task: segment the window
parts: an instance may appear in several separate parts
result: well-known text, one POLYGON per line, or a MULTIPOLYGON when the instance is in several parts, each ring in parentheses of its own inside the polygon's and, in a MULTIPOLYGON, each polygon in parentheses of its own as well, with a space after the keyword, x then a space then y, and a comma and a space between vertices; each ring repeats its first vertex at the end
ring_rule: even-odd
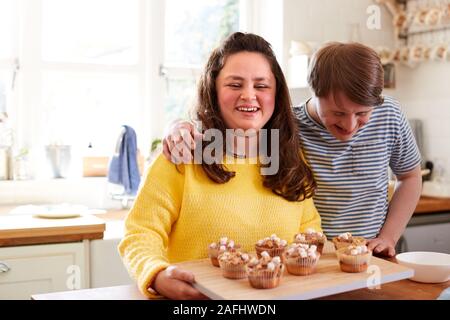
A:
MULTIPOLYGON (((17 47, 16 39, 17 29, 17 10, 16 1, 12 0, 2 0, 0 3, 0 40, 1 38, 0 47, 0 119, 4 119, 8 113, 9 115, 12 105, 12 93, 15 68, 16 64, 15 58, 17 47)), ((0 145, 7 143, 5 141, 0 140, 0 145)))
POLYGON ((73 144, 82 143, 86 147, 91 143, 95 148, 97 153, 108 155, 113 152, 115 145, 115 139, 119 133, 121 125, 128 124, 136 129, 140 129, 140 108, 141 102, 139 90, 139 78, 132 74, 123 74, 76 72, 65 72, 45 71, 43 78, 43 110, 40 121, 47 124, 42 130, 45 140, 52 144, 61 144, 66 143, 73 144))
POLYGON ((64 62, 121 65, 134 65, 138 63, 139 47, 139 0, 43 0, 42 43, 43 60, 53 62, 64 62))
MULTIPOLYGON (((17 127, 17 148, 29 147, 39 159, 33 159, 34 163, 43 162, 45 144, 67 144, 72 146, 72 167, 78 170, 81 163, 81 157, 90 143, 94 147, 93 151, 99 155, 110 156, 114 151, 115 144, 122 125, 127 124, 135 129, 139 137, 138 142, 143 152, 148 144, 150 127, 145 121, 145 110, 148 93, 145 89, 148 83, 146 75, 148 60, 144 51, 144 39, 147 35, 146 23, 149 12, 146 0, 23 0, 20 10, 21 20, 21 46, 18 57, 20 63, 19 92, 20 102, 16 111, 19 119, 17 127)), ((39 173, 41 169, 37 167, 33 170, 39 173)))
MULTIPOLYGON (((254 0, 193 0, 189 1, 169 0, 149 1, 145 0, 1 0, 0 6, 0 109, 2 93, 7 103, 16 133, 16 149, 31 148, 32 153, 44 155, 45 145, 55 143, 72 145, 72 160, 80 159, 80 152, 91 143, 99 154, 108 156, 112 154, 121 125, 126 124, 134 127, 138 136, 138 145, 144 155, 148 154, 152 139, 159 138, 168 121, 186 116, 196 97, 196 84, 203 66, 212 49, 223 39, 231 33, 238 30, 248 15, 241 15, 243 3, 260 4, 254 0), (10 104, 14 95, 15 105, 10 104)), ((248 27, 247 31, 258 32, 248 27)))
POLYGON ((53 144, 68 144, 87 147, 91 143, 97 153, 108 155, 113 152, 116 138, 123 124, 130 125, 142 135, 142 123, 140 113, 144 105, 140 88, 144 66, 139 63, 140 5, 140 0, 42 0, 42 72, 41 81, 42 102, 41 123, 47 124, 39 130, 43 142, 53 144))
POLYGON ((188 1, 166 0, 166 16, 165 27, 166 41, 165 45, 166 49, 165 59, 167 64, 190 65, 202 65, 206 60, 211 50, 223 39, 231 33, 239 30, 239 0, 194 0, 188 1))
POLYGON ((17 19, 16 12, 16 1, 12 0, 2 0, 0 3, 0 37, 1 41, 0 46, 0 61, 6 59, 12 58, 14 55, 14 39, 17 19))
MULTIPOLYGON (((5 121, 9 116, 9 100, 9 88, 11 81, 9 72, 0 69, 0 122, 5 121)), ((8 143, 4 142, 6 141, 0 140, 0 147, 1 145, 5 145, 8 143)))
POLYGON ((181 117, 187 118, 189 109, 194 106, 197 92, 196 85, 203 66, 212 50, 228 35, 239 30, 239 12, 240 0, 196 0, 188 1, 166 0, 165 36, 165 49, 164 64, 166 76, 165 123, 181 117))

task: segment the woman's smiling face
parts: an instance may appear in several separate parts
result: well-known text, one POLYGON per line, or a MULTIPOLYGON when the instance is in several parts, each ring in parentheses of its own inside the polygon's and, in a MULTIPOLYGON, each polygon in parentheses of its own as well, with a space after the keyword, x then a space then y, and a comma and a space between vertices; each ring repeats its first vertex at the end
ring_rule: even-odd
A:
POLYGON ((276 81, 268 61, 263 55, 259 53, 244 51, 230 55, 226 58, 225 63, 216 80, 216 87, 219 107, 222 116, 227 128, 248 130, 249 129, 260 130, 269 120, 274 112, 276 91, 276 81))
POLYGON ((316 98, 315 111, 319 120, 332 135, 337 139, 341 141, 346 141, 351 139, 359 129, 363 127, 369 120, 374 107, 370 106, 360 105, 353 102, 340 92, 335 95, 331 94, 327 97, 316 98))

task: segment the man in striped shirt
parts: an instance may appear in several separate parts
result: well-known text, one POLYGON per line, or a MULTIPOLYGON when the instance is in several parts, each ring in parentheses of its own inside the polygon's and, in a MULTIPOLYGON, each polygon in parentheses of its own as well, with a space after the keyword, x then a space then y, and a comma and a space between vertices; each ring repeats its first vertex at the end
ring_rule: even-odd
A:
MULTIPOLYGON (((415 209, 421 193, 420 154, 408 123, 397 102, 389 97, 382 97, 384 75, 382 65, 377 55, 372 49, 360 44, 330 43, 319 50, 311 61, 308 79, 313 95, 305 104, 293 108, 298 121, 303 152, 313 170, 318 187, 314 196, 314 202, 321 216, 323 229, 328 239, 348 231, 356 236, 363 236, 369 240, 369 246, 375 253, 391 256, 395 255, 395 247, 415 209), (388 170, 389 166, 397 179, 397 186, 390 203, 388 197, 388 170)), ((168 159, 181 130, 189 130, 193 135, 198 134, 191 123, 181 122, 173 126, 172 133, 164 141, 164 151, 168 159)), ((193 137, 182 137, 189 144, 193 137)), ((185 155, 179 155, 180 159, 189 160, 185 155)))
POLYGON ((304 105, 294 108, 300 130, 302 145, 305 155, 313 170, 318 187, 313 200, 320 214, 324 231, 328 238, 347 232, 370 239, 368 247, 376 252, 391 256, 395 255, 395 247, 415 209, 421 193, 420 155, 410 127, 397 102, 391 98, 381 96, 383 88, 383 69, 377 54, 371 49, 360 44, 330 43, 320 49, 311 60, 308 79, 313 95, 304 105), (388 166, 397 177, 397 187, 391 201, 388 201, 388 166))

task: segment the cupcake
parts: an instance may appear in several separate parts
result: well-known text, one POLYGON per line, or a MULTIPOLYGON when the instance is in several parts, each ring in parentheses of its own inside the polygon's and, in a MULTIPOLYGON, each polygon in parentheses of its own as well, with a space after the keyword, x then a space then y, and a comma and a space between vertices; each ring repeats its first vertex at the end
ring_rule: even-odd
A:
POLYGON ((352 236, 352 234, 348 232, 341 234, 338 236, 333 238, 333 240, 332 240, 336 250, 340 249, 341 248, 346 247, 350 245, 366 245, 367 241, 362 237, 358 236, 352 236))
POLYGON ((276 234, 272 234, 271 236, 257 241, 255 245, 256 255, 257 253, 258 258, 261 258, 261 254, 264 250, 265 251, 272 257, 283 257, 283 253, 284 253, 287 247, 287 241, 285 240, 281 240, 276 234))
POLYGON ((302 276, 309 275, 313 273, 321 255, 318 251, 316 245, 312 245, 297 243, 292 243, 288 248, 285 254, 285 261, 286 267, 288 272, 294 275, 300 275, 302 276))
POLYGON ((349 245, 351 246, 341 248, 337 250, 337 255, 339 262, 340 267, 343 272, 355 273, 362 272, 366 271, 370 262, 372 252, 368 249, 366 245, 349 245))
POLYGON ((233 279, 241 279, 247 277, 246 264, 251 260, 248 254, 236 250, 234 251, 226 251, 219 255, 218 259, 220 267, 222 271, 222 275, 226 278, 233 279))
POLYGON ((279 285, 282 276, 284 271, 284 266, 279 256, 271 257, 268 252, 264 251, 259 255, 262 255, 260 259, 255 258, 251 259, 247 266, 247 274, 250 285, 255 288, 260 289, 268 289, 273 288, 279 285))
POLYGON ((314 229, 310 228, 303 233, 299 233, 295 235, 294 240, 295 243, 305 244, 310 245, 314 245, 317 247, 317 251, 321 254, 322 254, 324 245, 327 240, 326 236, 321 232, 316 232, 314 229))
POLYGON ((240 248, 240 245, 236 245, 234 241, 226 237, 222 237, 218 242, 215 242, 211 243, 208 247, 208 256, 211 260, 212 264, 217 267, 219 267, 219 265, 218 256, 222 253, 226 251, 235 250, 240 248))

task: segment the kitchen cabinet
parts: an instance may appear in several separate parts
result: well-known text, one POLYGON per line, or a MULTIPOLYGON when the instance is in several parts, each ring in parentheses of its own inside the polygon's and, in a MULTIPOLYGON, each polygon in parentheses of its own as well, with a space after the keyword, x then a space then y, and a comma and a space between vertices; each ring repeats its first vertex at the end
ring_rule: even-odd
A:
POLYGON ((410 251, 429 251, 446 253, 450 253, 450 198, 443 198, 421 197, 419 202, 411 219, 408 224, 406 229, 397 246, 396 250, 398 253, 410 251))
POLYGON ((117 248, 120 242, 120 238, 108 238, 106 239, 90 241, 90 251, 91 255, 90 266, 90 287, 92 288, 107 287, 133 284, 134 282, 129 275, 125 266, 120 256, 117 248))
MULTIPOLYGON (((404 232, 402 241, 404 242, 402 251, 430 251, 450 254, 450 222, 449 222, 450 212, 447 215, 447 222, 435 223, 429 223, 413 224, 408 226, 404 232)), ((430 216, 426 218, 431 218, 430 216)))
POLYGON ((51 219, 39 218, 29 214, 27 215, 12 215, 0 216, 0 247, 6 247, 24 245, 31 245, 55 243, 61 243, 65 242, 70 243, 78 242, 83 240, 102 239, 105 228, 105 224, 103 220, 91 215, 83 215, 78 217, 63 219, 51 219))
POLYGON ((56 244, 37 245, 6 247, 0 248, 0 264, 2 267, 0 270, 0 299, 30 299, 32 294, 47 293, 89 288, 89 240, 79 242, 56 244))

